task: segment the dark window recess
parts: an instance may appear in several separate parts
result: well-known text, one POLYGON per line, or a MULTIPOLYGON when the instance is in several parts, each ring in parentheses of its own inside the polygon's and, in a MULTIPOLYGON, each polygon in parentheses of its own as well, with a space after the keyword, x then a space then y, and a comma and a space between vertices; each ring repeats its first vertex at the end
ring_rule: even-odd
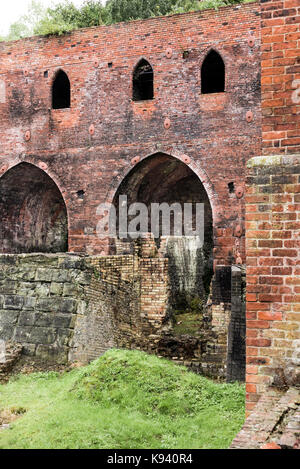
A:
POLYGON ((44 78, 48 78, 48 71, 44 71, 44 78))
POLYGON ((81 190, 77 191, 77 194, 78 198, 83 200, 84 199, 85 191, 81 190))
POLYGON ((112 68, 113 64, 112 62, 109 62, 108 65, 109 68, 112 68))
POLYGON ((154 75, 153 70, 150 64, 146 60, 142 59, 138 64, 135 69, 133 76, 133 101, 140 101, 153 99, 154 95, 154 85, 153 83, 154 79, 154 75))
POLYGON ((68 77, 65 72, 59 71, 57 74, 53 84, 52 91, 52 109, 61 109, 70 108, 71 93, 70 88, 70 82, 68 77))
POLYGON ((234 182, 230 182, 229 184, 228 182, 228 187, 229 193, 234 193, 235 189, 234 182))
POLYGON ((223 61, 220 55, 216 51, 211 51, 206 57, 203 63, 201 71, 201 82, 202 94, 225 92, 225 66, 223 61))

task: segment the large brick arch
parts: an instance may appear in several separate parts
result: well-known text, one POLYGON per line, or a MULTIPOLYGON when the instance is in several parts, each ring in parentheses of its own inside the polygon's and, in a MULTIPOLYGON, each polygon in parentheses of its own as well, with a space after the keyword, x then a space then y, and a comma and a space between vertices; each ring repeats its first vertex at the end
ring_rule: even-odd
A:
POLYGON ((31 163, 23 162, 10 167, 0 178, 0 200, 1 228, 0 251, 6 253, 49 252, 64 252, 68 250, 68 218, 66 204, 56 182, 44 171, 31 163))
MULTIPOLYGON (((151 210, 150 207, 152 203, 166 203, 170 205, 177 203, 181 204, 183 209, 183 203, 204 203, 205 209, 205 242, 209 244, 210 251, 213 246, 213 218, 211 202, 208 194, 198 175, 190 167, 191 160, 186 155, 181 158, 177 158, 165 153, 158 152, 139 161, 128 171, 115 192, 113 198, 113 203, 118 211, 119 195, 127 195, 128 206, 133 203, 138 202, 144 203, 148 208, 150 217, 151 210)), ((192 222, 194 222, 193 229, 195 229, 195 217, 192 222)), ((149 217, 149 232, 151 223, 149 217)))
POLYGON ((106 202, 113 203, 120 186, 125 179, 132 171, 137 164, 161 154, 174 159, 175 160, 182 162, 196 175, 206 191, 212 211, 212 215, 213 219, 217 218, 218 212, 219 198, 217 193, 214 189, 213 185, 205 170, 202 169, 199 161, 195 161, 185 154, 173 151, 172 152, 164 151, 159 152, 155 151, 152 153, 148 153, 132 160, 130 165, 126 165, 113 179, 106 197, 106 202))

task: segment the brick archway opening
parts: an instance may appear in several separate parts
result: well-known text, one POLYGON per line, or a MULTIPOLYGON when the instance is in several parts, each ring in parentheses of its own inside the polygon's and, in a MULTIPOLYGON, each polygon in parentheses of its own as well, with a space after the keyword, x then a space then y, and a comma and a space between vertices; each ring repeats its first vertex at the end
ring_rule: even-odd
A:
POLYGON ((44 171, 29 163, 21 163, 8 170, 0 179, 0 214, 1 218, 0 237, 0 253, 31 253, 36 252, 51 253, 66 252, 68 248, 68 226, 66 205, 59 189, 55 183, 44 171))
POLYGON ((171 281, 172 285, 172 301, 174 308, 178 306, 178 302, 184 304, 189 303, 193 297, 207 297, 209 290, 213 272, 213 219, 211 205, 206 191, 198 176, 192 171, 190 167, 175 157, 162 153, 158 153, 148 157, 136 165, 124 179, 115 195, 113 202, 117 213, 117 230, 118 236, 117 245, 112 246, 111 253, 116 254, 122 254, 132 252, 132 240, 129 235, 127 239, 120 237, 119 223, 120 219, 120 196, 127 196, 127 207, 135 203, 143 203, 148 209, 148 225, 147 232, 153 232, 151 221, 152 204, 166 204, 170 207, 174 204, 180 204, 184 215, 184 203, 193 205, 192 230, 196 229, 196 204, 203 204, 204 210, 203 226, 204 236, 204 242, 200 249, 196 247, 192 236, 186 236, 185 227, 182 225, 182 236, 177 236, 174 230, 174 219, 171 211, 170 223, 171 229, 170 236, 165 236, 160 223, 159 230, 159 236, 155 235, 156 246, 161 250, 166 249, 166 255, 169 259, 171 281))

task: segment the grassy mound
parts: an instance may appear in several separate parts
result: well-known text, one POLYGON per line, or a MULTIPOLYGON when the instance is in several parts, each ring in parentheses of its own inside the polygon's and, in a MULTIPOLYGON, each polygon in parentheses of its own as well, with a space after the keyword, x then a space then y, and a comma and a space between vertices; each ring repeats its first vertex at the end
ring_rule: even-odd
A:
POLYGON ((111 350, 87 367, 77 381, 74 387, 74 391, 78 398, 94 401, 104 406, 116 405, 121 409, 131 409, 146 415, 167 415, 171 417, 194 416, 208 407, 214 406, 221 407, 224 411, 231 412, 238 411, 243 408, 244 400, 244 394, 239 385, 219 384, 193 373, 166 360, 137 351, 127 351, 111 350))
POLYGON ((136 351, 111 350, 87 367, 59 375, 55 373, 42 373, 22 376, 6 385, 0 386, 0 411, 21 407, 26 411, 5 430, 0 430, 0 448, 109 448, 120 449, 145 448, 154 449, 165 448, 169 449, 216 448, 226 448, 242 425, 244 417, 244 387, 237 384, 220 384, 194 374, 168 361, 136 351))

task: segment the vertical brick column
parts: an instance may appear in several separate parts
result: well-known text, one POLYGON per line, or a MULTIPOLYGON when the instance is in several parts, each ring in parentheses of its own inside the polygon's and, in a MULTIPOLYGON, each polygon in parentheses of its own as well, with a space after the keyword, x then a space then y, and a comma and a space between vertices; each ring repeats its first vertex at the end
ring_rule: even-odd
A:
POLYGON ((299 230, 300 226, 299 201, 300 186, 299 181, 300 157, 296 155, 300 150, 300 5, 299 0, 261 0, 261 24, 262 46, 261 78, 262 88, 262 152, 265 156, 254 158, 248 162, 248 170, 246 204, 247 307, 247 364, 246 371, 247 411, 251 411, 261 395, 269 384, 292 385, 297 381, 297 356, 299 349, 300 275, 299 266, 299 230))
POLYGON ((300 155, 280 156, 258 157, 248 161, 248 170, 246 203, 247 287, 247 331, 246 335, 247 351, 246 383, 247 401, 247 410, 251 411, 268 385, 289 386, 299 384, 300 328, 300 188, 299 180, 300 170, 300 155))
POLYGON ((155 242, 154 237, 152 233, 148 233, 136 241, 134 250, 137 257, 138 255, 138 268, 140 276, 140 301, 141 317, 146 318, 154 327, 159 328, 166 317, 169 305, 169 288, 168 259, 158 257, 158 251, 155 242))
POLYGON ((263 120, 262 124, 263 154, 268 155, 283 153, 296 153, 300 151, 300 21, 300 0, 261 0, 262 30, 261 28, 262 40, 262 110, 263 120))

